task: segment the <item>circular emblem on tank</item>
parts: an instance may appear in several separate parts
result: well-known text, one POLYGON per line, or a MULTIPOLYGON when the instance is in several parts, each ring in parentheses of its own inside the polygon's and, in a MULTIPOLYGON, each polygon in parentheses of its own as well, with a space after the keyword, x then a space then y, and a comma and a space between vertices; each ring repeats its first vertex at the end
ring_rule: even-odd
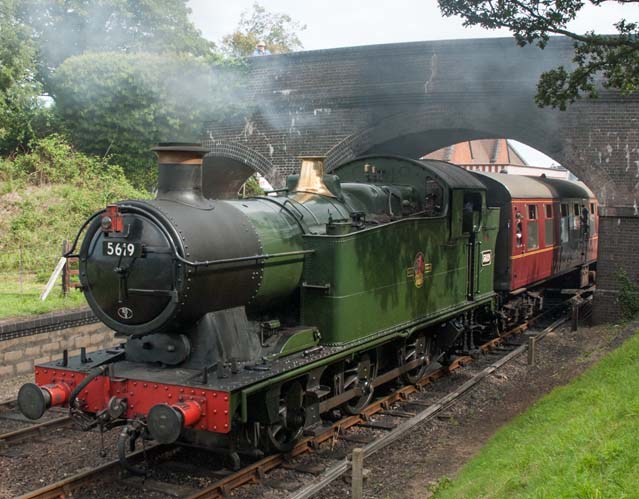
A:
POLYGON ((118 308, 117 313, 120 318, 125 320, 129 320, 133 318, 133 312, 131 308, 127 307, 122 307, 118 308))

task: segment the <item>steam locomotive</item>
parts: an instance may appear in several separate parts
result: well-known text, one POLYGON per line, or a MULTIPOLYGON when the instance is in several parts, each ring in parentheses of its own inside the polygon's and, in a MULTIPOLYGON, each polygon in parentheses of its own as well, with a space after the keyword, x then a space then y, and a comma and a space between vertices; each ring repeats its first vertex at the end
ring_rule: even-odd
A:
POLYGON ((288 176, 286 188, 273 194, 232 200, 204 148, 172 144, 156 148, 160 160, 157 199, 121 201, 91 216, 79 232, 74 249, 85 230, 78 256, 82 288, 93 312, 123 340, 120 346, 71 357, 36 366, 34 383, 22 385, 17 402, 24 416, 38 420, 50 406, 68 406, 73 417, 88 429, 121 427, 120 457, 126 466, 126 449, 141 437, 163 443, 185 443, 221 451, 237 459, 238 452, 268 452, 289 450, 304 431, 312 431, 329 410, 355 414, 368 404, 376 388, 391 382, 413 383, 457 351, 472 351, 479 335, 494 335, 541 308, 543 283, 551 279, 573 279, 576 286, 587 284, 595 264, 597 245, 597 200, 583 184, 564 180, 474 173, 444 162, 374 155, 353 160, 324 175, 322 158, 303 158, 300 174, 288 176))

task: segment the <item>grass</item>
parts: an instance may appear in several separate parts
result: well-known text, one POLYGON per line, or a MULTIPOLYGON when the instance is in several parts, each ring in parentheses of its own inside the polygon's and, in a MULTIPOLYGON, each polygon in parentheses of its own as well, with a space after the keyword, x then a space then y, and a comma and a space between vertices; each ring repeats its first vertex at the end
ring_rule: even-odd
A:
POLYGON ((619 499, 639 497, 639 373, 639 333, 622 345, 570 384, 554 390, 526 412, 498 431, 478 455, 465 465, 453 481, 445 479, 440 482, 433 497, 437 499, 463 498, 547 498, 619 499))
POLYGON ((40 299, 40 295, 46 284, 46 279, 39 278, 36 274, 31 274, 3 273, 0 276, 0 319, 17 316, 21 316, 44 313, 56 310, 82 307, 86 304, 82 292, 72 289, 66 298, 62 294, 60 280, 43 303, 40 299))

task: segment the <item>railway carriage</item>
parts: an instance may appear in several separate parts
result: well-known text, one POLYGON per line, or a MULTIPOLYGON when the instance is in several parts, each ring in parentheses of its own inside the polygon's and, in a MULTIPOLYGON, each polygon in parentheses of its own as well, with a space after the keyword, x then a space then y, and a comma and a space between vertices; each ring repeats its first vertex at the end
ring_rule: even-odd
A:
POLYGON ((597 251, 597 201, 593 194, 583 183, 558 179, 477 172, 476 176, 487 186, 489 205, 501 208, 500 231, 497 243, 497 259, 495 263, 495 290, 512 293, 547 279, 569 272, 580 266, 588 267, 595 262, 597 251))
MULTIPOLYGON (((304 158, 300 174, 288 177, 287 188, 272 195, 233 200, 216 194, 238 190, 215 182, 216 174, 199 147, 168 145, 157 149, 160 159, 158 198, 150 201, 122 201, 90 217, 79 253, 81 285, 92 310, 123 340, 120 346, 70 358, 65 351, 60 360, 35 367, 35 382, 22 386, 18 400, 22 413, 35 420, 53 405, 69 405, 71 414, 87 428, 125 426, 119 445, 121 461, 127 466, 125 449, 142 436, 164 443, 183 442, 226 452, 237 461, 237 452, 286 451, 303 432, 321 425, 321 415, 334 409, 356 414, 369 402, 376 388, 399 379, 412 384, 453 353, 472 351, 478 335, 496 334, 508 300, 502 296, 564 271, 579 269, 591 261, 592 252, 580 257, 574 239, 562 240, 563 219, 546 231, 546 205, 560 213, 562 202, 594 203, 581 186, 572 191, 548 184, 545 191, 538 183, 532 197, 505 176, 479 176, 447 163, 376 155, 349 161, 325 176, 321 158, 304 158), (537 220, 537 248, 532 248, 537 220)), ((595 250, 596 218, 593 213, 588 249, 595 250)), ((568 236, 574 219, 567 218, 568 236)))

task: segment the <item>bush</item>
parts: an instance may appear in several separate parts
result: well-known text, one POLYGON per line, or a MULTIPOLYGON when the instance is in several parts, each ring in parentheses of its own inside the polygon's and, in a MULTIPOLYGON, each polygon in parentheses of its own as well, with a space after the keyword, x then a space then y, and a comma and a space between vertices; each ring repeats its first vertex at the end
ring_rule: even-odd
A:
POLYGON ((620 267, 615 274, 620 286, 619 292, 617 296, 617 300, 619 305, 622 318, 628 320, 632 319, 639 314, 639 291, 635 283, 630 278, 625 270, 620 267))
POLYGON ((59 135, 53 135, 33 143, 32 153, 18 156, 13 160, 5 160, 0 165, 0 178, 4 183, 0 200, 0 233, 7 234, 0 239, 0 271, 10 271, 22 268, 37 272, 50 272, 61 254, 62 240, 71 240, 87 217, 107 204, 121 199, 150 197, 148 193, 132 187, 119 166, 108 164, 106 159, 92 157, 76 151, 59 135))
POLYGON ((148 188, 155 184, 155 156, 149 149, 159 142, 197 140, 201 135, 202 124, 206 121, 235 113, 246 104, 238 93, 241 80, 241 65, 231 62, 213 67, 208 60, 184 54, 165 54, 107 52, 87 53, 69 58, 57 68, 53 82, 57 113, 74 144, 81 150, 90 154, 102 155, 109 154, 114 162, 122 165, 128 178, 136 185, 148 188))
POLYGON ((31 152, 17 156, 12 160, 5 160, 0 171, 0 179, 7 181, 23 181, 29 184, 41 186, 46 184, 61 183, 68 183, 81 187, 94 187, 96 183, 113 182, 123 187, 129 185, 123 175, 123 171, 119 166, 109 164, 107 160, 77 152, 61 135, 53 134, 31 143, 31 152))

